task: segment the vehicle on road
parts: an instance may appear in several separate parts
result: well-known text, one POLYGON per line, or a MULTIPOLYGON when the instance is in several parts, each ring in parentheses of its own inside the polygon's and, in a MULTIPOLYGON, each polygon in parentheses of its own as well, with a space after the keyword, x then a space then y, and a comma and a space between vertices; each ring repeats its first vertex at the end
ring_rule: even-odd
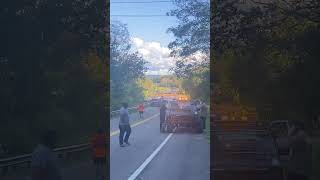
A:
POLYGON ((166 115, 165 122, 163 123, 160 131, 163 132, 176 132, 180 130, 190 130, 191 132, 195 132, 202 133, 201 123, 198 112, 192 105, 188 106, 181 107, 177 101, 169 101, 167 105, 166 115))
POLYGON ((251 180, 281 180, 283 176, 282 173, 282 169, 280 165, 279 156, 274 140, 267 129, 262 127, 258 127, 255 122, 244 121, 238 120, 240 121, 215 121, 213 128, 213 161, 212 170, 214 179, 225 180, 242 179, 251 180))
POLYGON ((161 99, 152 99, 150 102, 150 106, 153 107, 160 107, 162 102, 161 99))

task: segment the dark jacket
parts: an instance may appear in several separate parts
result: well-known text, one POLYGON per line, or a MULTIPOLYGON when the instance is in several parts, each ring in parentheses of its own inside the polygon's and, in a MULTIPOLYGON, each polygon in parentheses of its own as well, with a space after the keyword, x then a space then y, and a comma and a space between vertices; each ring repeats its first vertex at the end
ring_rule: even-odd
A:
POLYGON ((166 107, 164 106, 163 105, 160 109, 160 120, 162 123, 165 119, 166 113, 166 107))

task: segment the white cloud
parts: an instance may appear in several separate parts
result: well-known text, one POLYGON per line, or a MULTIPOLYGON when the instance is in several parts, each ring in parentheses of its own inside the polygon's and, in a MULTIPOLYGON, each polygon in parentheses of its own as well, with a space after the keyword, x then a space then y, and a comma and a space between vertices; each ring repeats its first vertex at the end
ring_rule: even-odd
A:
POLYGON ((147 65, 148 69, 147 74, 157 74, 161 75, 170 74, 169 69, 175 65, 175 61, 174 60, 170 55, 170 49, 161 45, 159 42, 146 42, 142 39, 138 37, 133 37, 132 40, 133 45, 148 63, 147 65))
MULTIPOLYGON (((170 74, 173 72, 169 72, 169 69, 175 66, 176 59, 177 60, 181 58, 179 58, 175 59, 169 56, 171 51, 168 47, 163 46, 158 42, 147 42, 142 39, 138 37, 133 37, 132 40, 133 47, 137 50, 148 63, 147 65, 148 69, 149 70, 145 73, 147 74, 158 75, 163 75, 170 74)), ((207 61, 208 56, 207 55, 200 52, 197 52, 184 59, 185 62, 192 63, 196 62, 207 61)))
POLYGON ((135 38, 132 38, 132 40, 135 46, 136 45, 137 47, 141 47, 143 45, 144 41, 141 39, 137 37, 133 37, 135 38))

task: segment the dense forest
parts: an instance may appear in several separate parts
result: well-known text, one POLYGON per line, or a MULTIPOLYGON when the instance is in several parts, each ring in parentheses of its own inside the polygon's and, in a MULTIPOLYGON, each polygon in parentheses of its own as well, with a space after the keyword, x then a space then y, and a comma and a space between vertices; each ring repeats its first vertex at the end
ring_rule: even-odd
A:
POLYGON ((319 48, 318 44, 320 36, 319 22, 320 2, 315 0, 307 1, 289 1, 281 0, 264 2, 256 1, 248 1, 241 3, 234 1, 219 1, 214 4, 212 16, 212 43, 211 50, 215 54, 210 58, 213 65, 214 90, 216 102, 222 102, 229 101, 235 103, 245 104, 256 107, 260 115, 260 119, 285 119, 302 121, 311 128, 320 112, 319 102, 320 98, 319 92, 320 88, 320 77, 317 72, 320 64, 318 60, 319 54, 319 48))
POLYGON ((42 133, 49 128, 57 131, 59 146, 86 142, 98 126, 106 127, 106 114, 108 98, 107 86, 108 53, 107 49, 108 17, 108 7, 105 1, 79 1, 75 0, 29 1, 6 0, 1 2, 0 15, 1 26, 0 31, 0 100, 0 143, 6 146, 10 154, 29 153, 38 141, 42 133))

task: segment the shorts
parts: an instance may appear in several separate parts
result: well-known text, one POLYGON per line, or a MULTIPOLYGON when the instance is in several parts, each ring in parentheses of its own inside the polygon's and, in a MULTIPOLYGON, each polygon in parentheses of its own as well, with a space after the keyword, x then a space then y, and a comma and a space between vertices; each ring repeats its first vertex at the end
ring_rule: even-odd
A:
POLYGON ((93 160, 95 165, 105 165, 106 163, 106 158, 104 157, 94 157, 93 160))

